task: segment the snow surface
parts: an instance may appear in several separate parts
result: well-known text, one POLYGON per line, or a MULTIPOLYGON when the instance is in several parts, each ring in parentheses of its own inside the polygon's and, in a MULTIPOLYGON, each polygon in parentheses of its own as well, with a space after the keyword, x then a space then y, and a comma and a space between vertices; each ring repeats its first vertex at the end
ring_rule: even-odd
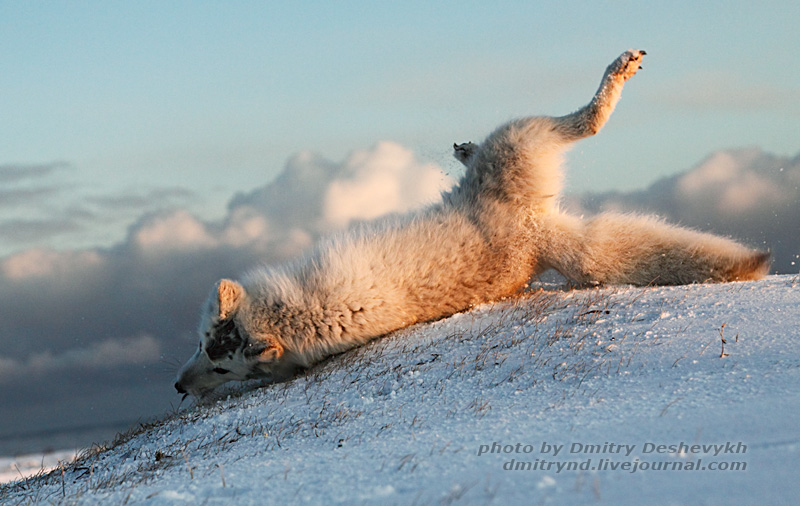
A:
POLYGON ((61 462, 68 462, 74 459, 80 454, 80 450, 65 450, 61 451, 54 451, 41 454, 29 454, 12 457, 0 457, 0 483, 4 483, 17 480, 38 474, 38 473, 50 471, 58 467, 61 462))
POLYGON ((797 479, 800 456, 800 276, 773 276, 758 282, 654 288, 619 287, 565 291, 550 286, 521 299, 484 306, 429 324, 415 326, 334 358, 291 382, 232 391, 200 406, 188 405, 174 416, 48 476, 18 482, 0 488, 2 504, 330 504, 795 504, 800 491, 797 479), (532 469, 505 470, 512 460, 532 469), (563 445, 558 456, 541 450, 563 445), (592 444, 599 452, 582 453, 592 444), (670 470, 641 469, 666 465, 670 470))

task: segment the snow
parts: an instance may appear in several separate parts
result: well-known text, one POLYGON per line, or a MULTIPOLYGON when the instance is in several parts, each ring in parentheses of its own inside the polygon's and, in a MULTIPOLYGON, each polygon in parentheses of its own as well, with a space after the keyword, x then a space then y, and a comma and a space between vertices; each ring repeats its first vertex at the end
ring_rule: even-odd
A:
POLYGON ((80 452, 79 450, 65 450, 61 451, 53 451, 42 454, 36 454, 22 455, 14 457, 0 457, 0 483, 4 483, 17 480, 21 478, 26 478, 44 472, 50 471, 58 467, 61 462, 68 462, 76 458, 80 452))
POLYGON ((752 504, 790 504, 796 500, 796 469, 800 459, 800 276, 773 276, 758 282, 654 288, 615 287, 572 291, 549 285, 523 298, 484 306, 435 322, 406 329, 334 358, 289 383, 231 388, 201 405, 188 405, 171 417, 65 467, 66 472, 9 484, 0 490, 2 504, 261 504, 273 502, 320 504, 752 504))

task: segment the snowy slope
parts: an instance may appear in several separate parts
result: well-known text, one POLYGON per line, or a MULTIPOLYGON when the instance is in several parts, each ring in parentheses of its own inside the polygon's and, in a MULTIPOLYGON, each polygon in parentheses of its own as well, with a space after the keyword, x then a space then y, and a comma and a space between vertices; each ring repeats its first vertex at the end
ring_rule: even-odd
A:
POLYGON ((791 504, 798 497, 797 472, 800 456, 800 276, 774 276, 759 282, 656 288, 615 288, 563 291, 550 286, 523 299, 484 306, 431 324, 415 326, 333 359, 292 382, 238 392, 202 406, 189 406, 174 417, 45 477, 0 488, 2 504, 264 504, 272 502, 295 504, 562 504, 791 504))
POLYGON ((5 483, 34 475, 43 470, 49 471, 58 467, 61 462, 74 460, 81 452, 78 450, 64 450, 50 452, 43 454, 27 454, 14 457, 0 457, 0 483, 5 483))

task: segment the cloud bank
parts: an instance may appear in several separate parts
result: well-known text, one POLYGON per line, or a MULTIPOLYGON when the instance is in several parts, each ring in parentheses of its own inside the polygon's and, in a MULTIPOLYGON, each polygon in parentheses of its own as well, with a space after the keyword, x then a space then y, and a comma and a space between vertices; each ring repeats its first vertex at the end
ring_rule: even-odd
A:
MULTIPOLYGON (((370 149, 357 151, 338 163, 305 151, 292 157, 276 180, 231 198, 225 216, 218 221, 204 221, 179 206, 154 212, 149 203, 156 200, 178 202, 187 195, 176 188, 141 192, 121 202, 98 197, 94 205, 138 210, 143 213, 129 228, 125 239, 112 247, 61 251, 30 249, 0 259, 0 405, 0 436, 50 425, 137 419, 157 414, 179 399, 171 387, 175 368, 195 350, 198 310, 213 282, 222 277, 236 277, 261 263, 280 262, 300 254, 322 234, 388 213, 405 212, 432 202, 453 183, 438 166, 420 161, 409 149, 391 142, 381 142, 370 149)), ((752 149, 717 153, 685 173, 661 180, 642 191, 566 197, 564 205, 581 214, 609 209, 658 213, 678 223, 731 236, 773 252, 777 272, 797 272, 800 249, 800 157, 787 159, 752 149)), ((22 170, 12 167, 0 172, 0 177, 16 180, 46 177, 50 168, 22 170)))
POLYGON ((193 198, 192 192, 179 188, 167 188, 161 187, 119 191, 112 195, 97 195, 95 188, 80 188, 73 183, 63 182, 73 168, 68 164, 59 162, 39 165, 0 165, 0 257, 44 243, 91 247, 101 243, 111 244, 125 224, 147 212, 166 207, 180 208, 193 198))
POLYGON ((565 203, 572 212, 589 214, 605 210, 633 211, 658 214, 682 225, 733 237, 754 247, 771 251, 773 255, 773 273, 797 273, 800 267, 800 155, 790 158, 771 155, 757 148, 717 152, 686 172, 662 179, 640 192, 591 194, 569 197, 565 203))
MULTIPOLYGON (((260 263, 278 262, 298 255, 321 234, 383 214, 405 211, 431 203, 452 183, 437 166, 419 161, 409 149, 384 141, 369 149, 354 152, 342 162, 333 162, 307 152, 292 157, 277 180, 231 199, 226 216, 218 221, 203 221, 182 208, 145 213, 129 229, 125 240, 112 247, 62 251, 34 248, 0 259, 0 360, 0 403, 5 407, 0 416, 0 435, 59 422, 57 418, 40 419, 47 406, 67 406, 73 418, 98 421, 133 419, 160 413, 178 398, 171 387, 174 368, 160 362, 163 356, 179 362, 189 357, 196 345, 195 329, 200 305, 214 281, 222 277, 236 277, 260 263)), ((151 194, 141 194, 122 201, 98 200, 97 205, 147 208, 151 194)), ((46 176, 46 169, 18 170, 12 167, 0 172, 0 177, 16 179, 46 176)), ((4 224, 20 234, 37 232, 12 219, 4 224)), ((152 191, 159 198, 183 195, 173 190, 152 191)))

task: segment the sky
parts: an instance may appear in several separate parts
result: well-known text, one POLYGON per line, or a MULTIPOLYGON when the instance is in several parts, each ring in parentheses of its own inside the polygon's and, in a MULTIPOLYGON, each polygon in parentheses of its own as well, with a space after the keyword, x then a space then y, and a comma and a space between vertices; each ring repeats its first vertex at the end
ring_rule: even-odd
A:
POLYGON ((632 45, 648 50, 648 58, 603 137, 582 143, 572 154, 569 192, 639 189, 661 177, 685 170, 715 150, 756 145, 776 155, 793 156, 799 151, 795 126, 800 116, 800 66, 793 64, 800 39, 795 24, 800 15, 798 2, 492 2, 292 2, 0 2, 0 91, 0 162, 1 166, 52 168, 46 179, 20 182, 11 190, 28 205, 0 211, 16 220, 14 234, 4 232, 0 254, 35 246, 61 248, 114 244, 142 210, 179 205, 207 218, 220 218, 229 197, 274 178, 293 154, 309 150, 336 161, 383 140, 398 142, 447 171, 459 170, 449 156, 451 143, 480 139, 499 123, 523 114, 565 114, 589 99, 607 62, 632 45))
POLYGON ((0 317, 5 323, 0 335, 0 438, 26 431, 126 420, 158 414, 178 399, 170 389, 176 365, 192 354, 197 313, 214 279, 235 276, 259 263, 285 260, 300 253, 322 234, 384 213, 407 211, 433 201, 461 172, 451 153, 452 142, 479 141, 498 124, 523 114, 567 114, 589 101, 607 64, 628 47, 647 49, 643 70, 627 85, 617 110, 600 136, 580 142, 570 153, 567 190, 578 213, 618 207, 656 211, 680 223, 730 235, 772 251, 782 273, 796 265, 800 196, 800 76, 797 2, 492 2, 291 2, 0 2, 0 317))

